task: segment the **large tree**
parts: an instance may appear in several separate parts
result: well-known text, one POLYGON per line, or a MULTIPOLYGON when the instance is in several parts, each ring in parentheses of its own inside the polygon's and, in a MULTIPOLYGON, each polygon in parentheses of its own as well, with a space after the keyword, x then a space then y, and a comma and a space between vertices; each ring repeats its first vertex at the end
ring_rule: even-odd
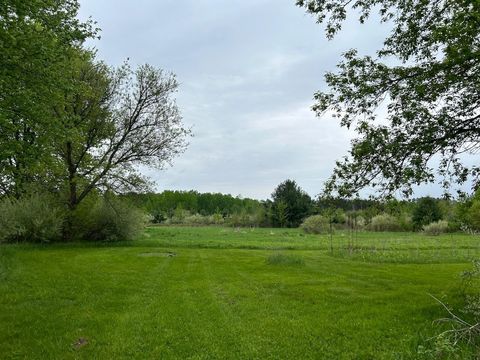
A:
POLYGON ((46 151, 55 135, 57 127, 52 118, 52 105, 64 102, 63 93, 72 86, 71 79, 65 75, 69 70, 70 60, 76 53, 86 38, 95 36, 96 32, 92 22, 82 22, 77 19, 78 2, 73 0, 4 0, 0 4, 0 194, 20 196, 26 183, 39 181, 39 175, 47 172, 45 164, 51 160, 51 151, 46 151))
POLYGON ((53 180, 57 187, 66 186, 68 208, 74 210, 93 190, 123 192, 140 189, 147 183, 138 170, 139 165, 161 168, 186 148, 186 137, 190 132, 184 125, 173 96, 178 86, 175 76, 148 65, 141 66, 135 71, 127 64, 115 70, 96 60, 93 54, 83 51, 72 64, 70 75, 74 78, 74 87, 63 94, 67 101, 61 106, 53 108, 55 121, 60 128, 54 141, 56 164, 52 169, 56 173, 53 180))
POLYGON ((285 227, 298 227, 301 223, 309 214, 312 209, 313 204, 309 195, 293 180, 286 180, 277 186, 272 194, 273 206, 272 205, 273 215, 273 220, 276 226, 285 227))
POLYGON ((185 139, 189 132, 183 125, 173 96, 178 86, 175 76, 146 64, 133 71, 128 64, 114 70, 96 59, 94 52, 85 49, 83 43, 86 38, 96 35, 92 22, 81 23, 77 18, 79 3, 75 0, 8 0, 0 5, 0 195, 21 196, 32 182, 48 190, 66 194, 65 202, 72 211, 93 191, 116 191, 137 190, 147 182, 138 171, 138 166, 143 165, 161 168, 186 147, 185 139))
POLYGON ((368 185, 378 189, 381 194, 390 195, 398 191, 410 196, 415 185, 440 180, 446 189, 453 183, 461 184, 471 179, 478 184, 479 166, 462 161, 462 153, 475 154, 480 148, 480 2, 469 0, 359 0, 349 1, 327 0, 298 0, 297 5, 304 7, 322 23, 326 23, 326 34, 331 40, 340 29, 347 16, 358 13, 361 24, 375 11, 379 20, 390 25, 391 31, 375 56, 359 56, 356 50, 347 50, 338 66, 338 72, 326 74, 327 89, 315 94, 316 103, 312 108, 320 115, 328 111, 339 118, 342 126, 355 129, 359 137, 353 140, 349 155, 338 162, 332 178, 327 184, 327 192, 336 192, 342 195, 352 195, 368 185), (386 103, 386 115, 380 118, 378 108, 386 103))

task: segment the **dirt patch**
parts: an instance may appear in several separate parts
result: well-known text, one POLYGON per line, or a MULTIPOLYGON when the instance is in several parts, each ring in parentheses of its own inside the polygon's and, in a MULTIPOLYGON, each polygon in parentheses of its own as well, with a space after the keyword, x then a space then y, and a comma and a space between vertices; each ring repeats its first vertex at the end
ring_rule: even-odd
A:
POLYGON ((86 338, 80 337, 82 338, 77 339, 72 345, 73 348, 78 350, 79 349, 87 345, 88 344, 88 340, 86 338))
POLYGON ((143 257, 173 257, 177 256, 177 254, 173 252, 145 252, 147 253, 142 253, 138 254, 138 256, 143 257))

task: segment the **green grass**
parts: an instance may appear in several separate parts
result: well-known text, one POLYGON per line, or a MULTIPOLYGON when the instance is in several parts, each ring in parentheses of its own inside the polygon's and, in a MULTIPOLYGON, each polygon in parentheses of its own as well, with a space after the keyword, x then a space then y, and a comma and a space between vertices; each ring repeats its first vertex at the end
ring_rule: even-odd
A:
POLYGON ((460 272, 469 267, 464 250, 475 256, 478 238, 463 235, 449 235, 435 238, 412 234, 361 233, 357 238, 339 232, 333 237, 334 250, 330 252, 330 238, 325 235, 303 235, 299 230, 261 229, 236 231, 232 229, 155 227, 148 229, 144 237, 131 243, 103 244, 0 245, 0 358, 7 359, 288 359, 418 359, 417 347, 439 331, 431 322, 445 315, 442 309, 427 293, 440 297, 445 294, 454 304, 457 299, 460 272), (400 262, 396 254, 386 258, 385 252, 408 254, 400 262), (437 247, 447 253, 431 255, 437 247))
POLYGON ((283 265, 302 266, 306 263, 305 262, 303 258, 297 255, 287 254, 278 253, 274 253, 274 254, 269 255, 266 260, 267 264, 274 265, 283 265))

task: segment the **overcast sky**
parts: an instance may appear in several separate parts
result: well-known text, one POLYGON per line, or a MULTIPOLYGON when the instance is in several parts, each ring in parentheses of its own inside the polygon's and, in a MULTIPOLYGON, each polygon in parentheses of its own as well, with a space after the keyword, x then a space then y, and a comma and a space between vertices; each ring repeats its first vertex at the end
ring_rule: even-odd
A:
MULTIPOLYGON (((313 93, 324 86, 323 76, 325 72, 334 70, 342 52, 354 47, 362 53, 373 53, 381 44, 387 29, 374 21, 364 26, 352 21, 346 24, 341 34, 332 42, 325 39, 322 27, 291 0, 92 0, 81 0, 81 18, 91 16, 101 28, 101 40, 93 43, 99 52, 99 57, 112 65, 119 65, 128 57, 132 64, 148 63, 176 73, 181 84, 177 98, 185 123, 192 128, 194 135, 186 152, 174 161, 174 166, 163 171, 147 170, 147 174, 156 181, 158 191, 172 189, 227 193, 262 199, 268 198, 277 184, 288 178, 293 179, 312 196, 316 196, 331 172, 336 159, 346 154, 352 134, 341 128, 336 120, 328 118, 316 118, 310 109, 313 93)), ((441 191, 433 186, 420 190, 419 194, 430 193, 437 195, 441 191)))

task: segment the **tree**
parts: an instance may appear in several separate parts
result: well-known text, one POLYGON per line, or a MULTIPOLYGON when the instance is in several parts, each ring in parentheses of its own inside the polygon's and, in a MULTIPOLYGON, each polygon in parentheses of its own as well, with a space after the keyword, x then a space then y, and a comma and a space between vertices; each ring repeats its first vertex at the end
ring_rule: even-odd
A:
POLYGON ((289 219, 288 206, 286 202, 282 200, 279 201, 275 202, 274 201, 273 210, 273 217, 274 223, 278 226, 282 228, 286 227, 289 222, 289 219))
POLYGON ((91 21, 81 22, 77 19, 79 4, 74 0, 8 0, 0 2, 0 195, 8 194, 18 197, 23 193, 25 184, 39 181, 39 175, 48 173, 45 164, 51 160, 52 152, 46 150, 54 139, 58 128, 52 120, 51 112, 53 105, 63 103, 63 93, 72 86, 70 78, 64 75, 69 71, 70 58, 76 54, 77 50, 87 38, 95 36, 97 31, 91 21))
POLYGON ((454 218, 459 228, 464 230, 477 231, 480 229, 480 189, 477 189, 472 195, 468 196, 464 196, 456 205, 455 210, 455 214, 454 218))
MULTIPOLYGON (((79 5, 77 0, 7 0, 0 4, 0 195, 23 197, 31 184, 61 196, 68 210, 63 232, 65 239, 71 238, 74 217, 80 214, 78 207, 89 195, 114 193, 143 189, 149 183, 138 171, 139 165, 162 168, 185 149, 190 131, 184 126, 173 96, 178 86, 175 76, 146 64, 133 71, 127 63, 116 70, 95 59, 95 52, 84 49, 83 42, 97 33, 91 21, 82 22, 77 19, 79 5)), ((92 204, 98 201, 92 196, 92 204)))
POLYGON ((413 210, 412 215, 412 221, 416 229, 420 229, 424 226, 442 219, 442 215, 441 210, 436 200, 430 197, 423 197, 418 200, 413 210))
POLYGON ((349 196, 370 185, 386 196, 398 191, 408 196, 412 194, 414 185, 426 182, 435 182, 436 175, 440 175, 442 184, 446 189, 453 183, 463 184, 471 177, 478 183, 479 169, 477 165, 470 166, 460 160, 460 154, 475 153, 480 147, 480 35, 480 2, 468 0, 413 0, 409 1, 391 0, 362 0, 348 1, 326 0, 297 0, 297 4, 316 16, 319 23, 326 22, 326 35, 331 40, 341 28, 342 22, 354 11, 359 11, 359 21, 363 24, 373 11, 378 10, 380 22, 392 24, 392 30, 375 56, 359 56, 356 50, 347 51, 338 65, 338 72, 325 75, 328 90, 315 93, 316 102, 312 109, 319 115, 329 111, 340 119, 342 126, 349 128, 354 127, 359 135, 353 142, 348 156, 338 162, 331 179, 327 182, 326 191, 349 196), (382 103, 386 103, 387 116, 380 123, 378 108, 382 103), (440 158, 438 166, 431 165, 433 156, 440 158))
POLYGON ((275 222, 277 226, 285 227, 298 227, 302 222, 304 218, 308 216, 313 205, 310 196, 297 185, 295 181, 291 180, 286 180, 277 186, 274 192, 272 193, 274 222, 275 222))
POLYGON ((59 178, 67 187, 69 209, 74 210, 93 190, 123 192, 141 189, 147 183, 137 170, 138 165, 162 168, 186 148, 186 138, 190 131, 184 127, 178 108, 172 97, 178 86, 175 76, 148 65, 141 66, 135 71, 127 64, 116 70, 111 69, 103 63, 95 60, 93 54, 83 51, 72 65, 75 87, 63 95, 67 100, 64 107, 55 107, 54 111, 57 122, 61 127, 61 133, 55 141, 56 158, 60 160, 57 167, 60 171, 59 178))

